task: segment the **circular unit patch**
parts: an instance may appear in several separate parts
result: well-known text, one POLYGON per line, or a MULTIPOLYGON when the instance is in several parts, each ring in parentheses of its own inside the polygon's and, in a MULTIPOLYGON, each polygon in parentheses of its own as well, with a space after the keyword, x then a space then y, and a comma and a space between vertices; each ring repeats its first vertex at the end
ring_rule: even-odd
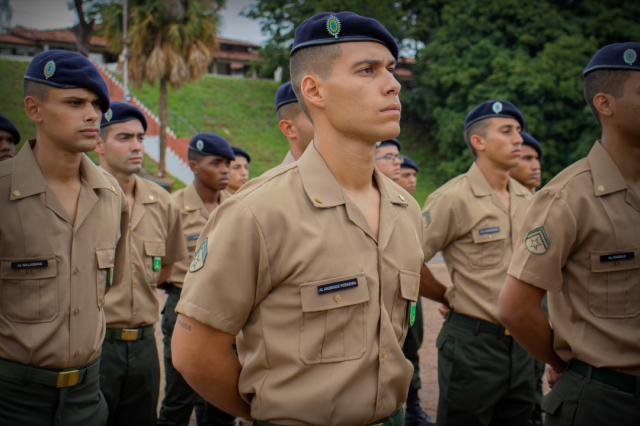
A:
POLYGON ((328 32, 337 39, 339 34, 341 30, 341 24, 338 18, 332 15, 328 18, 328 19, 326 24, 328 32))
POLYGON ((105 114, 105 118, 108 122, 112 119, 113 113, 111 109, 109 109, 105 114))
POLYGON ((52 60, 48 62, 47 62, 44 68, 44 74, 46 78, 47 79, 48 79, 53 76, 56 70, 56 66, 55 62, 52 60))
POLYGON ((202 150, 204 146, 204 144, 202 140, 198 140, 196 143, 196 147, 199 151, 203 151, 202 150))
POLYGON ((624 61, 629 65, 633 65, 637 58, 637 54, 634 49, 629 49, 624 52, 623 57, 624 61))
POLYGON ((501 102, 495 102, 492 106, 492 108, 493 112, 497 114, 501 112, 503 108, 501 102))

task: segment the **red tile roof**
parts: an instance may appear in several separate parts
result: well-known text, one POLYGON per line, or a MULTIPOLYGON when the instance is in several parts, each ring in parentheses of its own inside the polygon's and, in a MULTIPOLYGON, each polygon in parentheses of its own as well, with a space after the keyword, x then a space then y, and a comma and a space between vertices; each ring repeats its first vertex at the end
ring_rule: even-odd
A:
POLYGON ((218 37, 217 39, 218 43, 222 44, 237 45, 242 46, 251 47, 255 49, 259 49, 262 47, 261 46, 246 42, 239 41, 235 40, 226 39, 218 37))
MULTIPOLYGON (((13 28, 7 28, 8 32, 16 36, 40 42, 52 42, 75 43, 76 37, 71 29, 39 30, 28 29, 21 27, 17 27, 13 28)), ((91 45, 94 46, 106 47, 106 40, 100 36, 93 36, 91 40, 91 45)))
POLYGON ((38 45, 35 41, 16 36, 12 34, 4 33, 6 34, 0 34, 0 43, 7 43, 25 45, 38 45))
POLYGON ((257 52, 246 52, 234 51, 222 50, 218 50, 211 53, 214 58, 227 59, 237 61, 255 61, 260 60, 259 56, 258 56, 257 52))

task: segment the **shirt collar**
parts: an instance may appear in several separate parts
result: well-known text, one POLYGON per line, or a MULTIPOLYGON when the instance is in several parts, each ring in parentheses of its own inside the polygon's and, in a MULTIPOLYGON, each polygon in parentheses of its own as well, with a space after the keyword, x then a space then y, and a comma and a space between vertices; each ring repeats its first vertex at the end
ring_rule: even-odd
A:
POLYGON ((148 185, 143 180, 145 179, 138 177, 140 176, 135 175, 135 197, 136 201, 142 204, 150 204, 158 202, 158 198, 150 189, 148 185))
POLYGON ((619 191, 627 189, 627 184, 615 163, 609 154, 598 140, 592 148, 587 158, 591 169, 593 179, 595 196, 600 196, 610 194, 619 191))
POLYGON ((190 211, 197 210, 205 207, 203 202, 196 190, 194 182, 190 183, 185 190, 184 202, 184 206, 185 210, 190 211))
POLYGON ((467 174, 468 175, 471 188, 475 196, 488 196, 493 194, 494 192, 485 176, 474 161, 467 174))

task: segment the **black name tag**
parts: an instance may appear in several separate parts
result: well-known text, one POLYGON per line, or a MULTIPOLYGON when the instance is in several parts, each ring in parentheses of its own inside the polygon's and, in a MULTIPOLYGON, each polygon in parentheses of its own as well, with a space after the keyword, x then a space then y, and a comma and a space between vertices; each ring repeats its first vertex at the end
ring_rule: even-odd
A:
POLYGON ((634 259, 635 257, 635 253, 633 252, 630 252, 626 253, 621 253, 615 254, 601 255, 600 257, 600 261, 603 262, 608 262, 622 260, 627 260, 634 259))
POLYGON ((189 236, 187 238, 187 241, 191 241, 196 240, 199 238, 200 234, 195 235, 189 236))
POLYGON ((28 261, 12 262, 11 265, 11 269, 29 269, 44 268, 48 267, 48 260, 38 260, 36 261, 28 261))
POLYGON ((318 294, 321 295, 327 293, 336 291, 349 289, 358 287, 357 279, 348 280, 319 286, 318 285, 317 290, 318 294))
POLYGON ((496 233, 500 231, 500 228, 498 227, 491 227, 493 228, 489 228, 481 229, 479 230, 479 234, 482 235, 487 234, 496 233))

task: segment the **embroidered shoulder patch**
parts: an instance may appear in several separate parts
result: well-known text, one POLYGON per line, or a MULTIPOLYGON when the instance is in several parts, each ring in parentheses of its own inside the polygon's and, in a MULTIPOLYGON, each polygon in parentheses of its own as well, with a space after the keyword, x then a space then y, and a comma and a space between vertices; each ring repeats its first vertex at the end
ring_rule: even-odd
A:
POLYGON ((525 241, 525 245, 528 251, 534 254, 538 255, 546 253, 550 244, 550 242, 544 229, 544 227, 540 227, 533 230, 528 233, 525 241))
POLYGON ((431 223, 430 212, 428 209, 427 211, 423 212, 422 215, 424 217, 425 221, 425 228, 427 228, 430 224, 431 223))
POLYGON ((191 264, 189 270, 192 273, 197 271, 203 268, 207 254, 207 250, 208 236, 200 246, 195 253, 191 264))

